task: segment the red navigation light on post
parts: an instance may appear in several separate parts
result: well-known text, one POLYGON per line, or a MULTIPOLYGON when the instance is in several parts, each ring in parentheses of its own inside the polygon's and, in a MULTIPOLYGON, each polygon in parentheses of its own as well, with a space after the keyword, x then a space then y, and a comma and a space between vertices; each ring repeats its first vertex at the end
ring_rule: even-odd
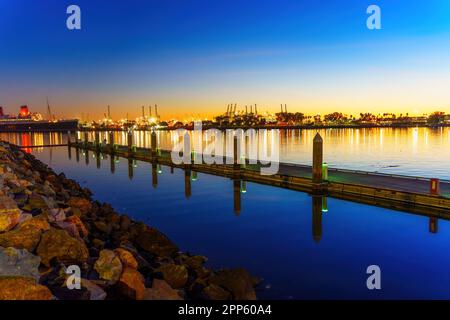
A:
POLYGON ((430 193, 433 195, 440 195, 440 180, 438 179, 432 178, 430 181, 430 193))

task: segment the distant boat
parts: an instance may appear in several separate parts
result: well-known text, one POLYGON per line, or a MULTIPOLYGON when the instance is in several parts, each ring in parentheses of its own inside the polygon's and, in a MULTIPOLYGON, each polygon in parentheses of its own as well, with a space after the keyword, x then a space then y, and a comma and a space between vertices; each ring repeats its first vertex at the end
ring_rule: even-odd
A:
POLYGON ((30 113, 27 105, 21 107, 18 116, 13 116, 5 115, 2 107, 0 107, 0 132, 39 132, 62 131, 74 131, 78 129, 78 119, 60 120, 44 120, 40 114, 36 113, 30 113))

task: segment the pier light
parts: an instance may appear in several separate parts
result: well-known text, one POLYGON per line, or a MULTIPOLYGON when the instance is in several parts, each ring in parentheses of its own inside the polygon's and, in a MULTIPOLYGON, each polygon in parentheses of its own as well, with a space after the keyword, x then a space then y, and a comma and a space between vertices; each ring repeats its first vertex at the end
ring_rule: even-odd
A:
POLYGON ((136 160, 133 160, 133 167, 136 168, 138 167, 137 162, 136 160))
POLYGON ((241 155, 241 159, 240 162, 243 168, 247 167, 246 166, 246 159, 245 155, 241 155))
POLYGON ((322 197, 322 212, 324 213, 328 212, 328 208, 327 197, 323 196, 325 197, 322 197))
POLYGON ((162 168, 160 164, 158 164, 157 169, 158 174, 162 174, 162 168))
POLYGON ((198 176, 196 171, 192 171, 191 178, 192 181, 196 181, 198 180, 198 176))
POLYGON ((322 179, 325 181, 329 180, 328 179, 328 165, 326 162, 322 164, 322 179))
POLYGON ((242 180, 241 183, 241 193, 245 194, 247 192, 246 187, 246 181, 242 180))

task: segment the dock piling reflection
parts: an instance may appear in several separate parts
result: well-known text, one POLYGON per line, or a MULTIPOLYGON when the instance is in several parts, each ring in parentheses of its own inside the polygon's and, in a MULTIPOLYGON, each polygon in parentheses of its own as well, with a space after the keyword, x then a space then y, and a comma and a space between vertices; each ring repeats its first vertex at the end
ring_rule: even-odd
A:
POLYGON ((185 196, 187 199, 191 197, 191 170, 189 166, 186 166, 184 172, 185 190, 185 196))
POLYGON ((133 163, 133 159, 129 158, 128 159, 128 176, 130 180, 132 180, 134 176, 134 170, 133 163))
POLYGON ((323 196, 319 195, 312 195, 312 234, 314 241, 318 243, 321 241, 322 235, 322 212, 323 196))
POLYGON ((234 211, 236 215, 240 215, 241 209, 241 180, 236 179, 234 180, 233 181, 233 195, 234 211))
POLYGON ((156 163, 157 162, 153 162, 151 166, 152 166, 152 186, 155 188, 157 188, 158 182, 158 167, 156 163))

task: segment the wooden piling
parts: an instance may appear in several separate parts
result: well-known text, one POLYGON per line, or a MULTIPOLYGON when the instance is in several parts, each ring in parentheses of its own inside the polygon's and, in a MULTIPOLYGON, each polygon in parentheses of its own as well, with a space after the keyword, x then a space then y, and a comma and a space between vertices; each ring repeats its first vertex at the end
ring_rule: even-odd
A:
POLYGON ((110 131, 109 134, 109 146, 111 153, 114 153, 114 148, 115 142, 114 135, 114 131, 110 131))
POLYGON ((239 148, 238 147, 238 136, 236 135, 234 135, 233 144, 233 169, 237 171, 240 170, 239 148))
POLYGON ((154 160, 157 156, 157 136, 155 130, 152 130, 151 137, 151 156, 154 160))
POLYGON ((128 131, 127 138, 128 153, 129 152, 131 154, 133 150, 132 151, 133 143, 133 131, 128 131))
POLYGON ((191 145, 189 133, 186 130, 183 141, 184 144, 183 149, 183 161, 185 165, 191 165, 192 163, 191 145))
POLYGON ((322 169, 323 159, 323 140, 319 133, 317 133, 313 141, 313 156, 312 177, 313 183, 320 184, 323 182, 323 173, 322 169))
POLYGON ((86 130, 84 133, 84 142, 85 146, 88 146, 89 140, 88 132, 86 130))
POLYGON ((430 179, 430 194, 435 195, 440 195, 440 180, 438 179, 432 178, 434 179, 430 179))
POLYGON ((99 131, 95 131, 95 146, 98 151, 100 148, 100 136, 99 131))

